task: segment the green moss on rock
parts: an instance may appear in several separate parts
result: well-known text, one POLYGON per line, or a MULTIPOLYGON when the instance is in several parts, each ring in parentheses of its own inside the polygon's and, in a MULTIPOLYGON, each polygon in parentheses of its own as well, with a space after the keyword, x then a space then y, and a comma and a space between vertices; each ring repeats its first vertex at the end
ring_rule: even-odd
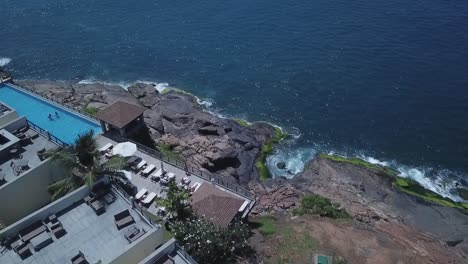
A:
POLYGON ((287 138, 288 136, 287 134, 283 132, 280 128, 276 127, 275 128, 275 136, 263 144, 260 155, 257 160, 255 164, 256 167, 259 173, 260 179, 262 181, 263 181, 270 177, 270 173, 267 167, 266 162, 266 157, 270 154, 272 153, 274 145, 279 143, 282 140, 287 138))
MULTIPOLYGON (((378 165, 370 163, 358 158, 348 158, 337 156, 330 155, 326 154, 320 154, 319 157, 339 162, 351 164, 375 171, 381 175, 387 177, 392 180, 392 185, 399 190, 403 192, 422 199, 426 201, 434 203, 442 206, 455 208, 464 209, 468 210, 468 203, 464 203, 456 202, 448 198, 443 197, 440 195, 432 191, 427 189, 421 185, 415 180, 401 177, 398 176, 398 172, 391 168, 378 165)), ((467 192, 463 194, 468 195, 468 189, 467 192)), ((459 195, 462 197, 462 193, 459 195)))
POLYGON ((248 128, 251 127, 252 124, 245 120, 238 118, 233 118, 232 120, 236 122, 240 125, 248 128))

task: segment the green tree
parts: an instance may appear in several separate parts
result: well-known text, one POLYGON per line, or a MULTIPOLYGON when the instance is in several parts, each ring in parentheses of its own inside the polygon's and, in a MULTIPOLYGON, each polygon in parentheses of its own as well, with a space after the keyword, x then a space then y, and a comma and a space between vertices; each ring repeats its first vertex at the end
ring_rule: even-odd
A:
POLYGON ((175 220, 183 220, 191 216, 192 212, 190 204, 190 193, 186 189, 178 187, 175 181, 175 179, 171 179, 168 184, 168 188, 165 190, 166 194, 165 198, 159 201, 159 205, 164 206, 171 217, 175 220))
POLYGON ((89 132, 78 136, 73 145, 62 148, 55 149, 48 152, 51 162, 63 168, 70 176, 48 186, 48 190, 52 196, 52 200, 55 200, 80 187, 85 183, 90 187, 98 177, 103 175, 116 176, 120 176, 120 171, 124 165, 124 160, 120 157, 113 157, 105 162, 101 162, 99 152, 94 137, 94 133, 90 130, 89 132))
POLYGON ((227 263, 234 263, 236 258, 250 253, 251 249, 248 244, 248 239, 250 235, 250 231, 246 224, 239 222, 235 223, 226 228, 217 226, 211 222, 202 218, 192 218, 191 220, 175 222, 173 226, 173 232, 175 237, 183 247, 197 262, 210 264, 227 263))

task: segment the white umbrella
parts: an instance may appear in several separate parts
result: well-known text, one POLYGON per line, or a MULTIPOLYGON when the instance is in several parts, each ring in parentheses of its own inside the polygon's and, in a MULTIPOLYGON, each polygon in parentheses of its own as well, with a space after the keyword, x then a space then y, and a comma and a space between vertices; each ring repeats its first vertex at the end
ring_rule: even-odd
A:
POLYGON ((120 172, 124 174, 127 179, 131 181, 132 177, 132 173, 128 171, 124 170, 120 170, 120 172))
POLYGON ((125 157, 133 156, 136 152, 137 151, 137 147, 136 144, 129 142, 124 142, 116 145, 113 149, 113 155, 119 155, 125 157))

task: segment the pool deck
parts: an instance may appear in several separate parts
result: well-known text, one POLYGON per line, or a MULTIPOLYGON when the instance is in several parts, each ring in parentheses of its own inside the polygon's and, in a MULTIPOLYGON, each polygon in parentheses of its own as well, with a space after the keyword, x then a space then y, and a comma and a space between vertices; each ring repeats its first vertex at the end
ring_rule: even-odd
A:
MULTIPOLYGON (((185 171, 168 163, 162 161, 156 158, 138 150, 135 155, 142 158, 143 160, 147 161, 147 165, 152 164, 156 166, 156 169, 152 173, 156 172, 161 166, 163 164, 164 169, 167 173, 171 172, 175 174, 176 183, 180 183, 183 178, 186 177, 191 181, 189 185, 190 186, 197 182, 201 183, 210 183, 210 182, 195 175, 191 174, 187 175, 185 171)), ((156 193, 158 198, 165 197, 165 191, 166 187, 161 186, 159 183, 150 181, 151 176, 145 178, 131 171, 132 175, 131 182, 140 190, 144 188, 148 190, 148 194, 152 192, 156 193)), ((114 147, 118 143, 104 136, 101 136, 97 139, 98 147, 99 148, 111 142, 114 147)), ((147 211, 153 214, 157 214, 158 208, 152 203, 147 209, 147 211)), ((246 198, 230 191, 227 191, 239 198, 246 200, 246 198)), ((226 190, 221 188, 219 189, 226 190)))
MULTIPOLYGON (((32 139, 32 143, 26 146, 22 146, 18 154, 21 158, 13 158, 5 160, 0 161, 0 173, 4 173, 6 175, 4 181, 0 181, 0 185, 2 185, 17 178, 22 176, 26 172, 36 167, 42 163, 36 152, 44 148, 48 150, 59 147, 53 143, 49 141, 44 137, 38 134, 38 138, 32 139), (20 160, 24 160, 28 162, 29 170, 23 172, 18 176, 14 173, 13 169, 10 165, 11 163, 20 160)), ((31 129, 24 133, 27 134, 31 129)))

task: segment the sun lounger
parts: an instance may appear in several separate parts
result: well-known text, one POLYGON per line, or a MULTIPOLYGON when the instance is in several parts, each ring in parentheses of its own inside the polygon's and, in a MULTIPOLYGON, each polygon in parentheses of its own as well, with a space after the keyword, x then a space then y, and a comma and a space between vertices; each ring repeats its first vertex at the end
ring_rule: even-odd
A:
POLYGON ((146 167, 144 171, 143 170, 141 174, 144 176, 146 176, 150 174, 156 167, 155 165, 151 164, 147 167, 146 167))
POLYGON ((134 220, 130 213, 128 209, 114 215, 114 221, 116 225, 118 230, 119 230, 134 223, 134 220))
POLYGON ((190 190, 192 193, 196 191, 201 185, 201 183, 197 182, 195 182, 190 188, 190 190))
POLYGON ((148 205, 149 204, 156 198, 157 194, 153 192, 152 192, 141 202, 145 205, 148 205))
POLYGON ((107 143, 107 144, 99 149, 99 152, 104 153, 102 152, 106 152, 108 150, 113 147, 112 143, 107 143))
POLYGON ((144 195, 148 192, 147 190, 143 188, 144 189, 142 189, 135 195, 135 199, 138 200, 140 200, 143 196, 144 195))
POLYGON ((174 179, 175 179, 175 174, 171 172, 170 171, 167 175, 167 176, 169 180, 174 179))
POLYGON ((145 160, 142 160, 141 162, 136 165, 136 169, 139 170, 143 168, 147 163, 145 160))

